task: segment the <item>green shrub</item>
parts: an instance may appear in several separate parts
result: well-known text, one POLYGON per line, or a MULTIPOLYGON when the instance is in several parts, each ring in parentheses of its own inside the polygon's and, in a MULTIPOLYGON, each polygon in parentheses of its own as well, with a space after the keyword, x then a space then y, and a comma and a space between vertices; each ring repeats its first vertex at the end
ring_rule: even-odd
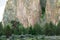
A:
POLYGON ((56 25, 54 25, 51 21, 50 24, 49 23, 51 30, 52 34, 51 32, 52 35, 56 35, 56 25))
POLYGON ((18 35, 19 33, 19 26, 20 26, 19 22, 11 20, 13 21, 11 21, 12 27, 12 34, 18 35))
POLYGON ((37 23, 33 26, 35 27, 33 28, 35 32, 35 34, 41 34, 39 35, 43 34, 42 31, 42 27, 38 24, 37 23))
POLYGON ((19 35, 18 34, 20 35, 23 34, 26 34, 26 30, 21 23, 20 23, 16 21, 11 21, 12 26, 12 30, 13 34, 19 35))
POLYGON ((12 31, 9 25, 8 24, 5 28, 4 26, 3 32, 4 36, 5 34, 7 38, 8 37, 11 36, 12 32, 12 31))
POLYGON ((17 28, 12 28, 12 34, 18 35, 19 33, 19 29, 17 28))
POLYGON ((42 17, 41 15, 42 19, 45 15, 45 9, 46 8, 42 7, 42 17))
POLYGON ((56 26, 51 23, 53 22, 48 23, 50 24, 46 23, 46 25, 44 27, 44 34, 49 36, 56 35, 56 26))
POLYGON ((3 29, 2 22, 0 22, 0 37, 2 35, 3 29))
POLYGON ((60 35, 60 22, 59 22, 56 28, 56 35, 60 35))
POLYGON ((21 25, 18 21, 13 21, 12 19, 11 23, 13 28, 15 28, 21 25))
POLYGON ((21 25, 20 24, 19 30, 19 34, 26 34, 26 29, 21 25))
POLYGON ((46 23, 44 27, 42 27, 38 24, 36 24, 33 26, 32 26, 25 28, 24 27, 22 24, 16 21, 11 21, 11 23, 3 28, 1 21, 0 24, 0 37, 2 35, 6 35, 8 37, 12 34, 18 35, 25 34, 23 35, 27 34, 38 35, 46 35, 50 36, 55 35, 60 35, 60 30, 59 32, 60 28, 60 21, 57 26, 52 23, 53 22, 47 23, 46 23))
POLYGON ((33 35, 34 34, 34 30, 33 30, 32 26, 31 26, 27 28, 28 30, 28 34, 32 34, 33 35))

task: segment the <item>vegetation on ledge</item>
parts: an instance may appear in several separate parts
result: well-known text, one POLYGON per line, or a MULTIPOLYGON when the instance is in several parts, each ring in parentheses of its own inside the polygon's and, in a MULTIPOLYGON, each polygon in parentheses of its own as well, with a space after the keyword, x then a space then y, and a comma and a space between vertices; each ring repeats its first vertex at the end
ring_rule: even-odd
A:
POLYGON ((59 32, 60 28, 60 24, 59 26, 60 22, 59 22, 57 26, 53 24, 51 23, 53 22, 47 23, 46 23, 44 27, 42 27, 38 24, 35 24, 34 27, 30 26, 31 27, 24 28, 23 25, 16 21, 12 21, 8 24, 6 24, 8 25, 3 28, 1 21, 0 24, 0 36, 5 35, 7 36, 5 37, 8 37, 12 35, 12 34, 17 35, 22 35, 23 33, 23 35, 27 34, 36 35, 45 35, 49 36, 60 35, 60 30, 59 32))

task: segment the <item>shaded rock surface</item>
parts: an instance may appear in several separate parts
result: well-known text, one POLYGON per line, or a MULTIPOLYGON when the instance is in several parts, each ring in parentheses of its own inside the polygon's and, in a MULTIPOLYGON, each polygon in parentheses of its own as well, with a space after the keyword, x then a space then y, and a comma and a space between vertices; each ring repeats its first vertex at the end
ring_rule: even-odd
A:
POLYGON ((6 5, 3 17, 3 24, 6 25, 12 20, 16 20, 16 14, 17 10, 16 12, 17 6, 16 2, 17 4, 17 0, 8 0, 6 4, 6 5))
POLYGON ((40 0, 24 0, 26 1, 22 0, 20 0, 18 1, 17 10, 17 17, 22 24, 27 27, 28 26, 33 25, 41 20, 39 20, 41 12, 40 4, 40 0))

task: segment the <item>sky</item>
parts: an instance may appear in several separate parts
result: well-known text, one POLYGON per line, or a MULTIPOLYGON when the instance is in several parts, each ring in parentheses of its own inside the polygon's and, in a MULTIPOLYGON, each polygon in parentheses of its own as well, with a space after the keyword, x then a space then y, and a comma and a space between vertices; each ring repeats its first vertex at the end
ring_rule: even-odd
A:
POLYGON ((5 7, 7 0, 0 0, 0 23, 2 21, 4 12, 5 7))

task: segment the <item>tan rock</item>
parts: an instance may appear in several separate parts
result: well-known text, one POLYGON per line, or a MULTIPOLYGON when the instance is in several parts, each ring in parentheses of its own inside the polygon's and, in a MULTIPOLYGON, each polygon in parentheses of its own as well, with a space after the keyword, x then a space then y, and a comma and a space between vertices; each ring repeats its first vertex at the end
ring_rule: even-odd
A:
POLYGON ((59 2, 60 4, 59 0, 47 0, 46 7, 46 16, 47 22, 51 22, 50 21, 55 24, 57 24, 60 19, 59 20, 60 16, 60 7, 58 6, 60 6, 59 2))
POLYGON ((20 24, 21 23, 26 27, 32 25, 33 25, 38 22, 40 21, 41 8, 40 7, 40 0, 8 0, 7 4, 6 5, 5 11, 3 17, 4 15, 3 19, 3 23, 4 25, 8 24, 11 20, 19 20, 20 24))
POLYGON ((18 6, 17 9, 17 17, 22 24, 27 27, 28 26, 33 25, 37 22, 39 21, 41 11, 40 4, 40 0, 19 0, 17 6, 18 6), (40 13, 39 14, 39 12, 40 12, 40 13))

